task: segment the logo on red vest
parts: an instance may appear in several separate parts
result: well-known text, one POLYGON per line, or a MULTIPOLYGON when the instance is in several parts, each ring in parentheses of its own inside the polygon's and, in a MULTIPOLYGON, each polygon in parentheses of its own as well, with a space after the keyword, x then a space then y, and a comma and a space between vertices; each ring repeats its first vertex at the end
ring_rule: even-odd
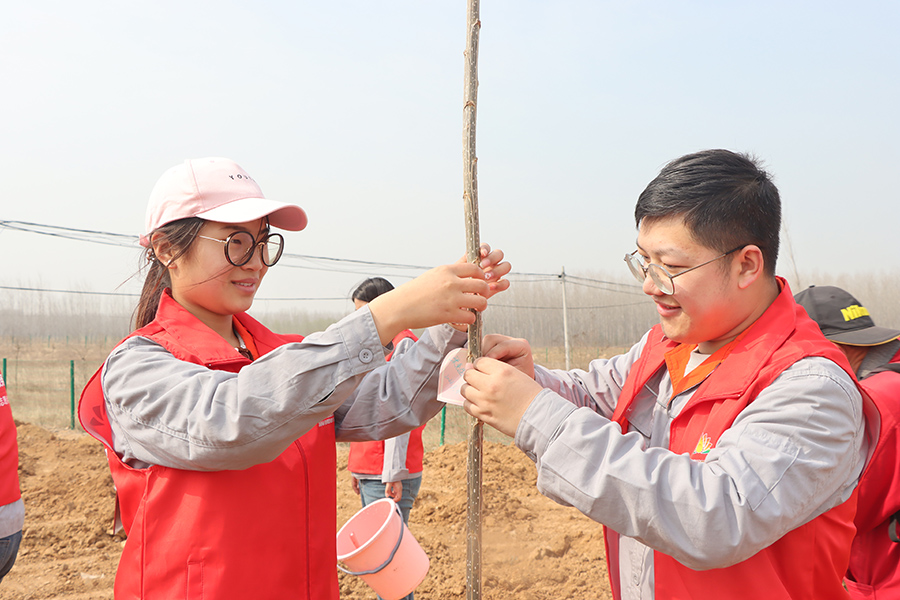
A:
POLYGON ((696 454, 701 454, 705 455, 709 453, 713 447, 713 443, 711 439, 707 433, 703 433, 698 440, 697 444, 693 453, 696 454))
POLYGON ((318 423, 318 427, 323 427, 328 425, 334 423, 334 417, 335 416, 331 415, 330 416, 324 419, 318 423))

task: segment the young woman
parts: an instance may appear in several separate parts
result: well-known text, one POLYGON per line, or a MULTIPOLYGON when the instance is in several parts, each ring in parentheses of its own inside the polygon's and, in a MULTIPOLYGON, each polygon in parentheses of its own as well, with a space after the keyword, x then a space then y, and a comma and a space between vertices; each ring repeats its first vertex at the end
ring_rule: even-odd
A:
MULTIPOLYGON (((409 516, 422 484, 422 458, 426 451, 422 443, 422 432, 426 426, 422 424, 411 431, 385 440, 376 440, 365 442, 351 442, 347 465, 350 472, 350 484, 364 506, 383 498, 389 498, 396 502, 405 523, 409 524, 409 516)), ((357 311, 379 296, 395 289, 392 283, 383 277, 370 277, 357 286, 350 298, 357 311)), ((406 329, 395 336, 392 343, 394 349, 384 358, 388 360, 409 350, 418 339, 412 331, 406 329)), ((399 600, 412 600, 416 596, 411 592, 399 600)))
MULTIPOLYGON (((363 507, 379 499, 390 498, 398 504, 404 520, 408 524, 411 510, 420 489, 422 478, 424 449, 422 439, 424 424, 411 431, 386 440, 381 440, 351 443, 348 459, 352 489, 360 498, 363 507)), ((389 281, 381 277, 365 279, 354 291, 351 297, 357 311, 366 306, 377 297, 395 289, 389 281)), ((386 357, 400 356, 410 349, 417 340, 412 331, 404 330, 393 339, 393 351, 386 357)), ((415 594, 411 593, 401 600, 413 600, 415 594)))
POLYGON ((463 344, 465 335, 443 323, 471 323, 492 294, 509 286, 502 278, 510 270, 501 253, 483 247, 481 265, 461 263, 439 267, 379 298, 320 333, 306 337, 274 334, 246 314, 265 273, 282 256, 283 238, 269 227, 301 231, 308 221, 301 207, 267 200, 253 179, 230 159, 212 158, 188 161, 164 173, 151 194, 143 243, 151 265, 136 314, 136 330, 115 349, 85 388, 78 411, 83 427, 105 444, 118 499, 117 514, 128 536, 116 577, 116 598, 281 598, 338 599, 335 538, 336 516, 335 440, 383 439, 411 430, 438 412, 440 405, 435 399, 437 365, 448 351, 463 344), (415 347, 388 365, 385 346, 403 329, 428 327, 415 347))

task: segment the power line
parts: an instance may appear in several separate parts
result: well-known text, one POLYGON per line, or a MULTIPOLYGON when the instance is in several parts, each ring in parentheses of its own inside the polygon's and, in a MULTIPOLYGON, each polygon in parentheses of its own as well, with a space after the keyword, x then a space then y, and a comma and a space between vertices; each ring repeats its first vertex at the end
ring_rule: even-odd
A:
MULTIPOLYGON (((433 266, 418 265, 289 253, 285 253, 282 258, 300 261, 307 261, 317 266, 280 262, 279 265, 290 268, 361 275, 370 275, 374 272, 382 273, 387 270, 427 271, 433 266), (336 265, 352 265, 364 270, 349 268, 340 268, 336 265)), ((98 244, 130 248, 135 249, 139 247, 139 236, 110 232, 73 228, 54 225, 12 220, 0 220, 0 228, 10 230, 98 244)), ((617 293, 638 294, 639 286, 575 276, 565 274, 566 279, 576 285, 595 288, 617 293)), ((557 280, 561 279, 563 274, 518 272, 514 272, 505 277, 511 281, 530 283, 557 280)), ((412 278, 414 275, 392 274, 394 276, 412 278)), ((44 291, 65 293, 65 290, 41 290, 44 291)), ((96 294, 116 295, 117 294, 96 292, 96 294)), ((71 291, 67 293, 94 293, 71 291)), ((285 298, 273 300, 290 300, 285 298)))
MULTIPOLYGON (((574 285, 618 293, 642 296, 644 295, 642 291, 637 291, 641 288, 635 285, 619 284, 604 282, 586 283, 587 280, 571 282, 574 285), (610 285, 625 287, 630 289, 610 289, 610 285)), ((566 276, 567 280, 569 277, 567 274, 566 276)))
POLYGON ((0 285, 0 289, 19 291, 26 291, 48 293, 63 293, 68 294, 91 295, 111 296, 122 297, 139 297, 141 294, 114 292, 101 292, 77 290, 65 290, 41 288, 21 287, 0 285))
MULTIPOLYGON (((0 220, 0 227, 11 230, 99 244, 135 248, 139 246, 139 236, 92 230, 87 230, 44 224, 20 221, 6 220, 0 220)), ((433 267, 426 266, 329 257, 288 253, 284 253, 281 257, 313 262, 318 261, 329 263, 345 263, 385 269, 396 268, 400 269, 427 270, 433 267)), ((293 265, 289 265, 295 268, 315 268, 293 265)), ((333 271, 338 269, 329 269, 333 271)))
POLYGON ((372 261, 368 261, 355 259, 345 259, 308 255, 285 253, 281 256, 305 260, 344 263, 352 263, 362 265, 367 265, 382 268, 399 268, 404 269, 427 270, 433 268, 429 266, 411 265, 395 263, 388 263, 372 261))
MULTIPOLYGON (((106 292, 75 290, 68 290, 0 285, 0 289, 19 291, 25 291, 47 293, 53 293, 106 296, 139 298, 141 294, 120 292, 106 292)), ((345 297, 293 297, 289 298, 255 298, 255 301, 344 301, 349 299, 345 297)))
MULTIPOLYGON (((631 303, 599 306, 568 306, 567 310, 599 310, 611 308, 617 308, 635 306, 646 306, 647 302, 635 302, 631 303)), ((490 304, 489 308, 508 308, 523 309, 546 310, 561 310, 562 306, 529 306, 517 305, 495 304, 490 304)))
POLYGON ((20 221, 0 220, 0 227, 12 230, 37 234, 100 244, 124 247, 134 247, 138 241, 138 237, 129 235, 99 231, 70 228, 41 224, 20 221))
MULTIPOLYGON (((141 294, 118 292, 103 292, 79 290, 64 290, 58 289, 0 285, 0 289, 16 291, 27 291, 32 292, 106 296, 136 298, 141 294)), ((291 298, 256 298, 255 301, 346 301, 347 297, 293 297, 291 298)), ((597 306, 569 306, 568 310, 598 310, 642 305, 642 302, 633 303, 597 306)), ((540 310, 559 310, 561 306, 535 306, 500 304, 491 304, 490 307, 497 308, 529 309, 540 310)))

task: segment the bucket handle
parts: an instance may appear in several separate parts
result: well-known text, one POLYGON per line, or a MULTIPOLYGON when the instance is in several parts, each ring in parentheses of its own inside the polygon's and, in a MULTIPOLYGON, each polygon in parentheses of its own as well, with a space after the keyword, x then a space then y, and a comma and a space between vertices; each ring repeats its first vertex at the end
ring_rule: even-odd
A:
POLYGON ((379 572, 390 564, 399 548, 402 540, 405 523, 403 520, 402 514, 398 505, 394 504, 394 510, 399 515, 401 520, 400 533, 397 541, 387 560, 381 565, 374 569, 366 571, 361 571, 357 572, 346 569, 338 563, 337 568, 348 574, 358 576, 374 574, 379 572))

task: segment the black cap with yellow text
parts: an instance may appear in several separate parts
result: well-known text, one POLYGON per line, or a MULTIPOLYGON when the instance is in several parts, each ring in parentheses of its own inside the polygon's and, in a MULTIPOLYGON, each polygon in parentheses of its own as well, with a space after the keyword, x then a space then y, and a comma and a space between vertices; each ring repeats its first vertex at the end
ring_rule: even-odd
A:
POLYGON ((876 326, 867 309, 861 305, 852 295, 842 289, 832 286, 812 286, 794 295, 794 300, 805 309, 810 317, 818 324, 826 338, 837 343, 858 346, 873 346, 883 344, 900 337, 900 331, 876 326))

